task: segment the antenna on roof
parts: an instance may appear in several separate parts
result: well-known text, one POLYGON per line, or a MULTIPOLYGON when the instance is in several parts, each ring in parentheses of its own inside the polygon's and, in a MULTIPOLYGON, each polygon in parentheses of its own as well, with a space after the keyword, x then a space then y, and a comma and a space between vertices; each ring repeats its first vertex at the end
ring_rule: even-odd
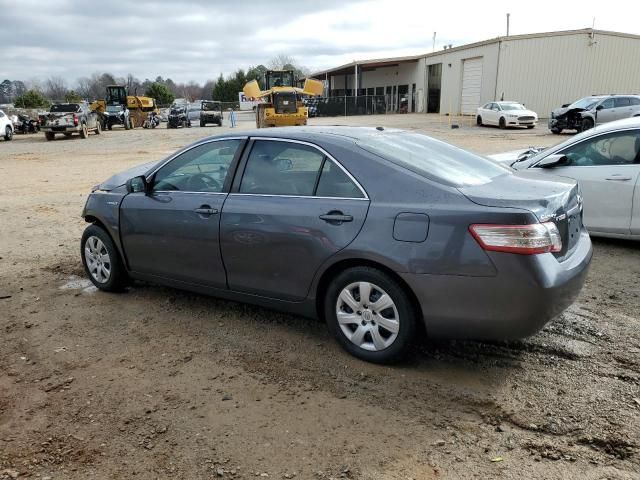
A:
POLYGON ((510 28, 510 13, 507 13, 506 16, 506 34, 507 38, 509 36, 510 28))
POLYGON ((435 52, 436 35, 436 32, 434 32, 433 35, 433 40, 432 51, 435 52))

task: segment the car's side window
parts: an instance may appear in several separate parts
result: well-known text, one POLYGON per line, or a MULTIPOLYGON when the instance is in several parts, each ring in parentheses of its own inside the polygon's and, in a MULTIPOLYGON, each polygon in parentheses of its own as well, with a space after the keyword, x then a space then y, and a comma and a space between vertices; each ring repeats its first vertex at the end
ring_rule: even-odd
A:
POLYGON ((635 106, 636 106, 640 105, 640 98, 636 97, 629 97, 630 105, 635 106))
POLYGON ((4 116, 5 116, 3 112, 0 111, 0 118, 4 118, 4 116))
POLYGON ((613 98, 609 98, 607 99, 601 103, 601 105, 603 108, 604 109, 609 109, 614 108, 614 100, 613 98))
POLYGON ((249 155, 239 190, 240 193, 281 195, 312 196, 315 188, 324 156, 319 150, 310 146, 289 142, 265 140, 256 140, 249 155))
POLYGON ((493 107, 494 105, 493 110, 497 111, 501 111, 501 108, 499 104, 494 103, 493 105, 493 107))
POLYGON ((153 191, 215 192, 223 192, 225 182, 234 157, 243 141, 236 138, 206 143, 195 147, 181 154, 160 169, 153 178, 153 191))
POLYGON ((364 195, 358 187, 344 171, 336 164, 330 160, 326 159, 322 169, 316 192, 316 196, 329 197, 356 198, 364 198, 364 195))
POLYGON ((559 152, 567 156, 569 162, 566 166, 590 166, 613 165, 635 164, 640 163, 640 130, 632 130, 630 131, 616 132, 591 138, 570 146, 559 152))
POLYGON ((614 104, 616 108, 623 107, 627 107, 630 105, 629 98, 627 97, 616 97, 614 100, 614 104))

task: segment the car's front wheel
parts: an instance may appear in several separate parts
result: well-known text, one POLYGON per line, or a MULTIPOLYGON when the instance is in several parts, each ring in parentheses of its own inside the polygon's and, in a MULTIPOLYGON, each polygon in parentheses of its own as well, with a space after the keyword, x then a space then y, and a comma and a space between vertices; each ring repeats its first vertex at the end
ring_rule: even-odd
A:
POLYGON ((483 125, 482 120, 482 118, 479 114, 476 119, 476 122, 478 126, 482 126, 483 125))
POLYGON ((506 127, 506 121, 504 117, 501 117, 499 120, 499 128, 501 129, 505 129, 506 127))
POLYGON ((550 131, 554 134, 560 134, 562 131, 562 129, 560 128, 551 128, 550 131))
POLYGON ((83 234, 81 242, 81 250, 82 262, 86 272, 93 284, 101 290, 110 292, 119 291, 126 285, 127 275, 117 250, 109 234, 102 228, 94 224, 86 228, 83 234))
POLYGON ((589 118, 584 118, 581 123, 581 131, 585 131, 590 129, 593 128, 594 124, 593 120, 589 118))
POLYGON ((389 275, 377 269, 369 267, 354 267, 341 272, 330 284, 325 297, 325 314, 329 330, 349 353, 363 360, 378 363, 389 363, 400 359, 407 353, 416 329, 416 315, 410 298, 399 283, 389 275))
POLYGON ((12 140, 13 136, 13 131, 11 127, 10 126, 6 126, 5 131, 4 138, 7 142, 8 141, 12 140))

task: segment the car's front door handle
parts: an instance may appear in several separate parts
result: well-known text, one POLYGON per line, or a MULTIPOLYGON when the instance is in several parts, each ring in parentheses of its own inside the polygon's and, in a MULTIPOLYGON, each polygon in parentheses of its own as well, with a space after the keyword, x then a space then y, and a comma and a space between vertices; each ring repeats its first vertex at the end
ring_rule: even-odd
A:
POLYGON ((319 218, 329 223, 337 223, 339 224, 345 222, 349 222, 353 221, 353 217, 350 215, 346 215, 341 212, 337 211, 331 211, 326 214, 320 215, 319 218))
POLYGON ((632 180, 632 177, 617 175, 614 175, 604 178, 609 181, 627 181, 632 180))
POLYGON ((197 213, 201 215, 211 215, 216 214, 218 213, 218 209, 214 208, 209 207, 211 206, 206 205, 202 205, 201 207, 194 210, 197 213))

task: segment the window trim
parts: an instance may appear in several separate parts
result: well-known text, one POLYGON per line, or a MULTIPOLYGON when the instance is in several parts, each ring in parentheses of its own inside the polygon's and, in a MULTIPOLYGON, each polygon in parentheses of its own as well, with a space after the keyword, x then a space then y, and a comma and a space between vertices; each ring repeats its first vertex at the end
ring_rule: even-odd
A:
MULTIPOLYGON (((366 191, 350 172, 338 161, 334 157, 321 147, 308 141, 275 137, 250 137, 250 148, 246 148, 236 173, 238 178, 234 178, 233 184, 229 193, 230 195, 245 196, 260 196, 290 198, 308 198, 361 200, 370 201, 369 197, 366 191), (362 193, 363 197, 358 198, 348 197, 329 197, 313 195, 306 196, 302 195, 270 194, 244 193, 239 191, 242 179, 244 175, 249 156, 253 147, 254 143, 261 140, 268 141, 277 141, 304 145, 318 150, 324 157, 316 180, 316 184, 318 183, 321 173, 322 168, 327 160, 331 161, 340 168, 362 193)), ((314 186, 314 193, 316 189, 314 186)))
POLYGON ((227 195, 231 191, 238 164, 247 144, 248 136, 228 137, 209 139, 202 141, 182 149, 172 155, 150 173, 144 176, 147 183, 153 180, 158 171, 183 154, 188 152, 195 148, 199 147, 206 144, 229 140, 240 140, 245 142, 240 144, 239 148, 231 162, 227 176, 229 179, 226 178, 221 192, 202 192, 192 191, 170 190, 151 190, 149 194, 160 193, 182 193, 186 194, 227 195))

